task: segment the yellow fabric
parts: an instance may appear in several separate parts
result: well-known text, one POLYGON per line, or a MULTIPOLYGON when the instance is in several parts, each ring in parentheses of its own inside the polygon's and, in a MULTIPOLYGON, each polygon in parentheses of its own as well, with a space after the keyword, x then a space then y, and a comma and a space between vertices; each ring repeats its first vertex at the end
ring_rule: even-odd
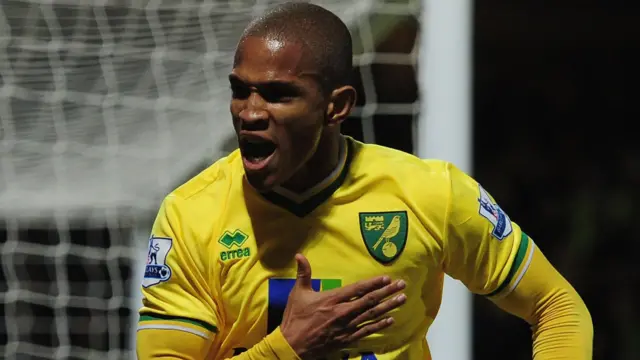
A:
POLYGON ((554 268, 548 261, 540 250, 536 246, 534 250, 531 265, 514 291, 504 298, 492 299, 496 304, 503 309, 525 320, 532 325, 533 337, 533 348, 534 360, 588 360, 592 359, 593 330, 591 317, 584 303, 578 294, 573 288, 554 268))
POLYGON ((513 280, 515 274, 526 270, 526 262, 522 261, 528 250, 528 239, 517 224, 511 221, 507 215, 496 203, 493 197, 472 178, 449 163, 445 167, 450 182, 444 221, 443 265, 446 273, 462 282, 474 293, 485 295, 495 295, 502 290, 501 286, 513 280), (524 238, 525 242, 520 246, 524 238))
POLYGON ((263 340, 246 351, 243 352, 231 358, 235 360, 257 360, 268 359, 291 360, 298 360, 300 359, 289 345, 284 337, 283 337, 279 327, 278 327, 263 340))
POLYGON ((210 329, 212 328, 207 329, 198 322, 196 321, 178 318, 170 318, 168 319, 145 315, 140 317, 138 326, 138 330, 176 330, 191 333, 209 341, 215 333, 210 329))
POLYGON ((217 298, 218 288, 210 280, 211 263, 203 251, 209 244, 201 241, 199 236, 192 234, 191 219, 185 219, 180 211, 185 205, 180 203, 184 200, 177 196, 169 195, 164 201, 153 225, 150 246, 164 244, 163 240, 169 239, 166 249, 167 255, 165 260, 158 252, 161 258, 154 261, 161 265, 166 265, 170 274, 169 281, 164 281, 157 283, 149 282, 149 274, 159 266, 153 266, 154 260, 148 256, 143 285, 143 306, 140 311, 142 315, 169 316, 194 320, 201 323, 204 328, 211 331, 218 326, 219 319, 217 298))
POLYGON ((142 329, 137 331, 137 345, 136 347, 138 360, 201 360, 205 359, 209 351, 211 344, 210 340, 189 332, 173 329, 167 329, 152 328, 148 329, 142 329))
MULTIPOLYGON (((387 359, 431 359, 425 336, 440 307, 444 272, 459 279, 474 292, 500 297, 509 293, 526 270, 532 243, 475 181, 449 163, 436 160, 423 160, 402 152, 346 138, 340 166, 328 179, 304 194, 292 194, 283 189, 260 195, 246 183, 239 151, 219 161, 174 191, 165 199, 154 226, 143 290, 144 299, 143 316, 187 321, 217 335, 209 336, 210 350, 205 359, 225 359, 252 349, 278 328, 296 272, 295 253, 302 252, 311 262, 314 289, 323 291, 382 274, 407 281, 407 304, 392 313, 395 323, 392 327, 367 337, 328 358, 387 359)), ((275 339, 271 344, 276 350, 257 349, 250 355, 259 357, 285 347, 275 339)), ((152 345, 167 347, 159 339, 152 345)))
MULTIPOLYGON (((200 360, 206 358, 211 346, 210 341, 196 334, 177 329, 144 328, 139 330, 137 334, 137 354, 138 360, 200 360)), ((237 360, 264 360, 268 359, 289 360, 299 360, 299 358, 283 337, 278 327, 277 329, 260 342, 249 349, 230 358, 237 360)))

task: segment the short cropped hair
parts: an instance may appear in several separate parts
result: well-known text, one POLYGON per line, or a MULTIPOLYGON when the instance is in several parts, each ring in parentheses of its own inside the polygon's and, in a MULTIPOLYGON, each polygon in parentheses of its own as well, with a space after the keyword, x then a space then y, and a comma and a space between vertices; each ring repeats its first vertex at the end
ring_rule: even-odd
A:
POLYGON ((344 85, 350 85, 353 68, 353 60, 352 39, 348 27, 340 18, 331 12, 317 5, 301 2, 288 2, 269 9, 250 23, 242 34, 241 41, 248 37, 272 37, 286 41, 296 41, 301 42, 312 58, 317 69, 321 76, 323 89, 329 91, 344 85))

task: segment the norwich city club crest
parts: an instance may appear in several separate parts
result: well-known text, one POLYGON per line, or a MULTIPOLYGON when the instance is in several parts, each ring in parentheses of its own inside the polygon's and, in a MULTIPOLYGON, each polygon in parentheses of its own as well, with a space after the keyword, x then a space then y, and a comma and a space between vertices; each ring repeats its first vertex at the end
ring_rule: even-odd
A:
POLYGON ((407 214, 404 210, 399 212, 380 212, 360 213, 359 216, 361 233, 366 246, 371 255, 377 260, 384 264, 388 263, 396 259, 402 252, 406 244, 408 231, 408 223, 407 214))

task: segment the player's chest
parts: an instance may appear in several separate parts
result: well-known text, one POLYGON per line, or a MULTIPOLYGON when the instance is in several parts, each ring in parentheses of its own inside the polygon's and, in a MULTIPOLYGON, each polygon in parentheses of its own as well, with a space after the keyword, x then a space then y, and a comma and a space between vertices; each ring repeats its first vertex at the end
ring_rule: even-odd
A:
POLYGON ((234 208, 229 210, 218 231, 219 258, 220 262, 227 262, 257 254, 267 269, 286 269, 296 252, 307 251, 320 257, 329 257, 335 261, 361 261, 377 267, 395 264, 424 250, 425 239, 430 236, 406 203, 396 197, 378 198, 367 195, 345 204, 329 204, 322 206, 310 215, 303 217, 296 216, 274 205, 248 206, 243 203, 235 204, 234 208))
POLYGON ((254 279, 281 277, 295 274, 295 254, 302 253, 309 259, 314 273, 333 279, 343 279, 347 281, 355 281, 382 274, 406 277, 411 280, 422 275, 429 260, 429 253, 426 239, 429 235, 412 213, 400 204, 379 210, 365 211, 360 207, 353 209, 342 207, 328 215, 303 218, 292 216, 272 217, 264 216, 258 217, 240 216, 227 218, 220 232, 213 256, 218 266, 222 285, 230 285, 252 283, 254 279))
MULTIPOLYGON (((410 303, 394 315, 398 325, 409 329, 418 327, 421 320, 410 309, 422 311, 422 290, 429 277, 429 255, 420 236, 425 236, 412 223, 414 219, 409 211, 398 209, 384 211, 347 212, 340 216, 311 221, 303 219, 286 218, 256 223, 240 219, 227 224, 228 228, 223 230, 215 258, 220 276, 221 305, 225 320, 226 351, 239 351, 256 343, 280 325, 289 294, 295 282, 296 267, 294 257, 297 252, 307 256, 312 268, 312 287, 318 291, 330 290, 379 275, 388 275, 395 279, 404 279, 408 285, 406 291, 410 303)), ((382 334, 392 339, 380 343, 403 342, 401 333, 382 334)), ((359 348, 364 353, 376 350, 371 341, 364 341, 359 348)))

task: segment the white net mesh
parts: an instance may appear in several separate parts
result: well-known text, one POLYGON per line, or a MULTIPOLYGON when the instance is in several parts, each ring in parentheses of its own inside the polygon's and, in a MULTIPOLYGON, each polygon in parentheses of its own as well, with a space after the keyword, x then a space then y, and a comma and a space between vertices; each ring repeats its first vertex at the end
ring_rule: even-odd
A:
MULTIPOLYGON (((124 359, 130 357, 131 282, 138 257, 132 238, 134 233, 148 231, 148 218, 154 215, 161 199, 171 188, 234 147, 228 111, 227 78, 237 37, 250 19, 275 1, 198 0, 4 0, 0 9, 0 201, 1 287, 0 312, 5 320, 0 323, 0 345, 3 359, 29 359, 33 358, 124 359)), ((402 19, 418 13, 419 1, 325 0, 316 2, 339 14, 353 29, 364 99, 354 115, 362 119, 364 140, 375 140, 374 117, 383 114, 413 116, 417 111, 416 99, 384 102, 376 88, 374 73, 378 64, 398 64, 413 67, 416 61, 415 39, 411 39, 411 50, 400 53, 376 52, 376 44, 402 19)))

